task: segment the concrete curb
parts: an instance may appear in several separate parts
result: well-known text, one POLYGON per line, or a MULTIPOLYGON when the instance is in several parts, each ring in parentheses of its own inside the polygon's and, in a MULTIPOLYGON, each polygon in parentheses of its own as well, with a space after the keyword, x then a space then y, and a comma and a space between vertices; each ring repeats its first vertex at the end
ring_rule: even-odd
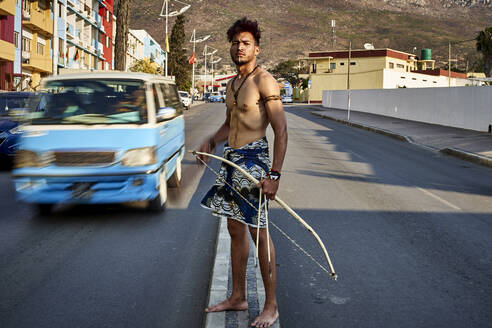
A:
MULTIPOLYGON (((229 261, 230 254, 230 238, 227 231, 227 226, 226 219, 220 219, 218 231, 218 234, 214 264, 210 287, 207 307, 227 299, 229 266, 230 260, 229 261)), ((225 327, 226 323, 226 312, 217 312, 215 313, 206 313, 205 328, 210 328, 225 327)))
POLYGON ((344 124, 350 126, 366 130, 391 137, 398 140, 416 145, 432 151, 438 151, 442 153, 474 163, 483 166, 492 167, 492 159, 480 155, 455 148, 436 149, 427 145, 414 142, 411 137, 407 136, 391 131, 367 125, 360 123, 347 121, 342 119, 335 118, 325 114, 319 111, 319 108, 310 108, 319 112, 310 112, 314 115, 344 124))
POLYGON ((452 156, 478 164, 484 166, 491 167, 492 169, 492 159, 491 159, 487 157, 455 148, 444 148, 439 151, 443 153, 452 156))
MULTIPOLYGON (((247 328, 252 321, 262 310, 265 300, 265 292, 260 270, 259 266, 255 268, 253 264, 254 249, 250 248, 250 254, 248 259, 247 276, 250 275, 256 280, 250 283, 246 279, 246 287, 248 298, 249 311, 240 311, 236 312, 232 311, 211 313, 205 313, 205 328, 247 328), (257 302, 257 306, 252 306, 251 302, 257 302), (251 293, 256 293, 256 295, 251 295, 251 293)), ((230 274, 230 237, 227 228, 227 219, 221 218, 219 224, 215 259, 210 287, 207 307, 217 303, 226 299, 232 290, 232 284, 230 274)), ((280 328, 280 318, 270 327, 275 328, 280 328)))
POLYGON ((312 112, 312 114, 317 116, 335 121, 346 125, 351 126, 358 128, 363 129, 380 134, 405 142, 414 143, 410 137, 396 133, 391 131, 360 123, 356 122, 353 122, 341 119, 335 118, 325 114, 317 112, 312 112))

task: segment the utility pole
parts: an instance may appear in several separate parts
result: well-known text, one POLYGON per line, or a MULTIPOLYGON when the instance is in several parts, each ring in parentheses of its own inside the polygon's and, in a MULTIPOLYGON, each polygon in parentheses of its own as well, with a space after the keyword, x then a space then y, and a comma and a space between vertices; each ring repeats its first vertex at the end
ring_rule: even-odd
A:
POLYGON ((335 28, 336 22, 335 20, 331 20, 332 34, 332 49, 335 50, 336 39, 335 28))
POLYGON ((349 42, 349 46, 348 63, 347 85, 347 90, 348 92, 347 97, 348 95, 347 104, 347 109, 348 113, 347 120, 350 121, 350 104, 351 100, 350 87, 350 75, 351 57, 351 42, 349 42))
POLYGON ((204 49, 205 61, 204 59, 205 71, 205 76, 204 87, 203 96, 205 96, 207 85, 207 45, 205 45, 204 49))
POLYGON ((451 42, 449 42, 448 45, 448 87, 451 87, 451 42))
POLYGON ((59 47, 58 25, 58 15, 59 7, 58 0, 54 0, 53 3, 53 18, 54 16, 53 22, 52 53, 53 54, 52 61, 52 73, 53 75, 57 75, 58 69, 59 47))

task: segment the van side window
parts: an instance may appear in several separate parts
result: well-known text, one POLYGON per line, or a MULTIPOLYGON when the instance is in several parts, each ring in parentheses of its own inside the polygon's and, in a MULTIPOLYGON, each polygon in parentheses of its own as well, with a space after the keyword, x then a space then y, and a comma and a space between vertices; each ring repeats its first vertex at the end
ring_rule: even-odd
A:
POLYGON ((176 109, 176 115, 181 115, 182 113, 182 106, 176 86, 172 84, 161 84, 162 91, 166 105, 167 107, 171 107, 176 109))

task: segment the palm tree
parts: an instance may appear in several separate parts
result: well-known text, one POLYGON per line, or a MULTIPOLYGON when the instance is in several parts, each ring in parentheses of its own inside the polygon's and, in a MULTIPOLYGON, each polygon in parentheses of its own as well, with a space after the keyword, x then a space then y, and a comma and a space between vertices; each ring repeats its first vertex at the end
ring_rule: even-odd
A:
POLYGON ((476 39, 476 43, 477 51, 483 52, 482 53, 484 61, 484 72, 487 77, 492 77, 492 26, 484 28, 484 31, 480 31, 476 39))

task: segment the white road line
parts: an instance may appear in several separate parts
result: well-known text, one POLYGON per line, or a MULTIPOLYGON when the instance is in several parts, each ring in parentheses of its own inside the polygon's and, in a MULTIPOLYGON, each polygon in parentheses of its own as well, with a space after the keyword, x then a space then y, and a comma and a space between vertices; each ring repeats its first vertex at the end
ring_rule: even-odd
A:
POLYGON ((425 189, 418 187, 416 188, 421 191, 435 199, 452 208, 456 210, 462 211, 460 210, 462 209, 449 202, 445 200, 431 192, 425 189))

